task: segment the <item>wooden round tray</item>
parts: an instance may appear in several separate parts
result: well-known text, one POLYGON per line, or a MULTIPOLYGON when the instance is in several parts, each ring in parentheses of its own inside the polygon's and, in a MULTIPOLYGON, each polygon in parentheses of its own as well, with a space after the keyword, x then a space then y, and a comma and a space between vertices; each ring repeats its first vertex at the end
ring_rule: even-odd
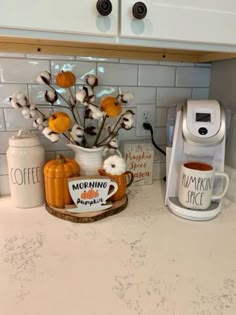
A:
POLYGON ((67 209, 61 209, 53 207, 47 204, 47 202, 45 206, 47 211, 51 214, 61 219, 70 221, 76 223, 88 223, 97 221, 116 214, 122 211, 127 207, 128 203, 128 199, 127 194, 124 198, 118 201, 112 203, 112 207, 108 209, 100 211, 90 212, 76 213, 72 213, 65 210, 67 209))

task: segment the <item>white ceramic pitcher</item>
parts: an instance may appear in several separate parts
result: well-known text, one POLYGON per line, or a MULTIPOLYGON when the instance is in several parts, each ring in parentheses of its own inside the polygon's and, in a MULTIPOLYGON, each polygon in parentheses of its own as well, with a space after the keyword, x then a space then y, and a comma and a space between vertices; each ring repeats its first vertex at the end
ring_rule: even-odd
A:
POLYGON ((82 176, 99 175, 98 169, 99 170, 103 165, 103 154, 102 156, 103 151, 103 147, 89 148, 85 148, 77 145, 71 144, 67 144, 74 152, 75 153, 74 157, 75 161, 79 164, 80 168, 80 175, 82 176))

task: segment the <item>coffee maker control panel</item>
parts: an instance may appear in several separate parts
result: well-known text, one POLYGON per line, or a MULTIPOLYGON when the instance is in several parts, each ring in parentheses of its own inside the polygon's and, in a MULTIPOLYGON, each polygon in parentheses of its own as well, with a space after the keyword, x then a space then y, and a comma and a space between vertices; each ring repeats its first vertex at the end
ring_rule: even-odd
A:
POLYGON ((183 127, 183 134, 186 141, 196 143, 205 144, 213 144, 217 143, 221 141, 225 133, 225 120, 223 112, 219 103, 215 100, 206 100, 208 101, 200 100, 189 100, 185 106, 184 104, 183 127))

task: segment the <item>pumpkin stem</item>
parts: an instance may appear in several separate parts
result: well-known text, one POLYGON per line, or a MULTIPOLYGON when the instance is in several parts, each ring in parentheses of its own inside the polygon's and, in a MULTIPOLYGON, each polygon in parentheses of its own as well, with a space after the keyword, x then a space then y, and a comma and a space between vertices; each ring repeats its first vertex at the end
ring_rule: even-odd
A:
POLYGON ((58 154, 56 158, 57 161, 61 164, 65 163, 66 161, 65 157, 61 154, 58 154))

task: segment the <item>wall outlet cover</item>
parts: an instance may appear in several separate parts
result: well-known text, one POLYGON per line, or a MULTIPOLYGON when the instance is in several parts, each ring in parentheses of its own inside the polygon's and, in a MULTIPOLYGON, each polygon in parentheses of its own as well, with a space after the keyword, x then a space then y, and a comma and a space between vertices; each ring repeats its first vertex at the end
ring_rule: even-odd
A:
POLYGON ((137 105, 136 114, 136 136, 140 136, 142 137, 146 136, 150 136, 150 132, 149 130, 145 130, 143 126, 143 123, 146 122, 150 123, 152 126, 154 130, 155 126, 155 114, 156 108, 155 104, 145 104, 143 105, 137 105))

